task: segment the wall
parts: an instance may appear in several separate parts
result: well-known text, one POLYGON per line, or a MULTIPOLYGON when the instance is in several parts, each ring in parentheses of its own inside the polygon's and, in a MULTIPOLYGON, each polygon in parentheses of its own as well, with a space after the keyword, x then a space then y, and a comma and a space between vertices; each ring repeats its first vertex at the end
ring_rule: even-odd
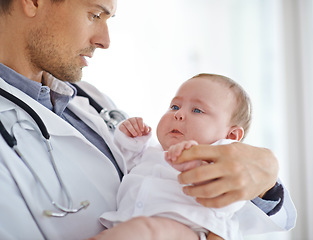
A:
POLYGON ((90 67, 84 70, 84 80, 91 82, 113 99, 118 107, 128 112, 130 116, 141 116, 155 129, 158 121, 167 108, 178 86, 187 79, 201 72, 218 73, 232 78, 241 84, 251 96, 253 107, 253 119, 252 128, 246 140, 247 143, 272 149, 280 161, 280 177, 290 191, 299 212, 297 228, 288 233, 275 233, 246 239, 313 239, 312 231, 308 226, 313 224, 312 218, 313 212, 309 202, 313 195, 309 185, 313 184, 312 175, 312 165, 313 155, 309 140, 312 135, 312 79, 312 4, 312 0, 256 0, 252 1, 240 0, 160 0, 156 1, 136 0, 119 0, 116 16, 110 20, 111 45, 108 50, 98 51, 90 62, 90 67))

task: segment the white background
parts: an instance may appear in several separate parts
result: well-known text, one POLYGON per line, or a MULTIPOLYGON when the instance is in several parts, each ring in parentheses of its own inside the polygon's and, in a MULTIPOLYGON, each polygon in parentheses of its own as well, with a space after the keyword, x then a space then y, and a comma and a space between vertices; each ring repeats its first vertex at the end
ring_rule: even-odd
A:
POLYGON ((109 21, 111 45, 108 50, 97 51, 88 68, 84 70, 83 79, 96 85, 100 90, 109 95, 119 108, 125 111, 131 116, 140 116, 155 130, 160 117, 167 109, 177 89, 182 82, 201 72, 222 74, 229 77, 240 83, 251 97, 253 108, 253 116, 252 127, 245 141, 246 143, 269 148, 275 153, 280 162, 280 177, 290 191, 298 210, 298 223, 296 228, 288 233, 276 233, 250 238, 254 239, 291 239, 304 240, 313 239, 312 230, 308 227, 313 225, 312 216, 312 191, 308 186, 313 184, 312 176, 312 167, 313 155, 309 141, 313 131, 311 125, 313 118, 311 90, 313 92, 312 81, 312 30, 313 23, 312 19, 313 9, 311 0, 133 0, 119 0, 116 16, 109 21))

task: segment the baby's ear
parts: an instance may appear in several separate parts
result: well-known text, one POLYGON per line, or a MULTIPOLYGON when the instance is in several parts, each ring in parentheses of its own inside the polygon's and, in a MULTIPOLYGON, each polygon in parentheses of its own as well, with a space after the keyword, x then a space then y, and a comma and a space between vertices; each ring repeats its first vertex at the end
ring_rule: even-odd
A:
POLYGON ((236 140, 237 141, 241 141, 244 135, 244 129, 241 127, 237 126, 233 126, 229 131, 227 136, 226 139, 236 140))

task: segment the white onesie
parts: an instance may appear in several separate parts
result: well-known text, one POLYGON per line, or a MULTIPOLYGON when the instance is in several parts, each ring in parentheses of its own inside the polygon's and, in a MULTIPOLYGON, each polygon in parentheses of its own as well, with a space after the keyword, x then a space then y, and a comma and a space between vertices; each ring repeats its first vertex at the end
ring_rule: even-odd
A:
MULTIPOLYGON (((245 203, 245 201, 234 203, 226 207, 217 209, 205 207, 196 202, 194 198, 184 194, 182 190, 182 185, 178 183, 177 177, 180 172, 169 165, 164 159, 164 152, 159 144, 157 147, 146 147, 150 136, 131 138, 128 137, 117 129, 115 132, 115 142, 124 154, 129 173, 125 175, 120 186, 117 197, 117 211, 103 213, 100 218, 101 223, 108 228, 137 216, 155 216, 171 218, 188 226, 198 233, 211 231, 225 239, 234 240, 243 239, 239 230, 239 224, 234 213, 240 209, 245 203)), ((227 144, 234 141, 223 139, 214 144, 227 144)))

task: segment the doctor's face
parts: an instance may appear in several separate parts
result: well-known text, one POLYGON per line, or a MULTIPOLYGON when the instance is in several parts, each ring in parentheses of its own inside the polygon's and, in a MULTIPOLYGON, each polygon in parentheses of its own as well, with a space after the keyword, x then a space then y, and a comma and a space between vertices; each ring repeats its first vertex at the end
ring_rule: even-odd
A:
POLYGON ((191 79, 182 84, 172 101, 169 109, 163 116, 160 121, 157 128, 157 136, 160 143, 165 151, 172 145, 187 140, 194 140, 201 144, 210 144, 220 139, 226 138, 232 128, 231 123, 231 117, 234 110, 234 106, 236 101, 233 93, 224 85, 219 82, 211 80, 206 77, 197 77, 192 79, 191 79))
POLYGON ((80 80, 82 75, 82 68, 88 64, 86 59, 92 57, 96 48, 100 48, 105 49, 109 47, 110 41, 107 23, 108 19, 115 14, 116 8, 116 0, 65 0, 57 3, 53 3, 49 0, 38 2, 42 4, 38 10, 36 16, 37 20, 28 34, 26 46, 27 55, 34 70, 45 71, 50 73, 61 80, 73 82, 80 80))

